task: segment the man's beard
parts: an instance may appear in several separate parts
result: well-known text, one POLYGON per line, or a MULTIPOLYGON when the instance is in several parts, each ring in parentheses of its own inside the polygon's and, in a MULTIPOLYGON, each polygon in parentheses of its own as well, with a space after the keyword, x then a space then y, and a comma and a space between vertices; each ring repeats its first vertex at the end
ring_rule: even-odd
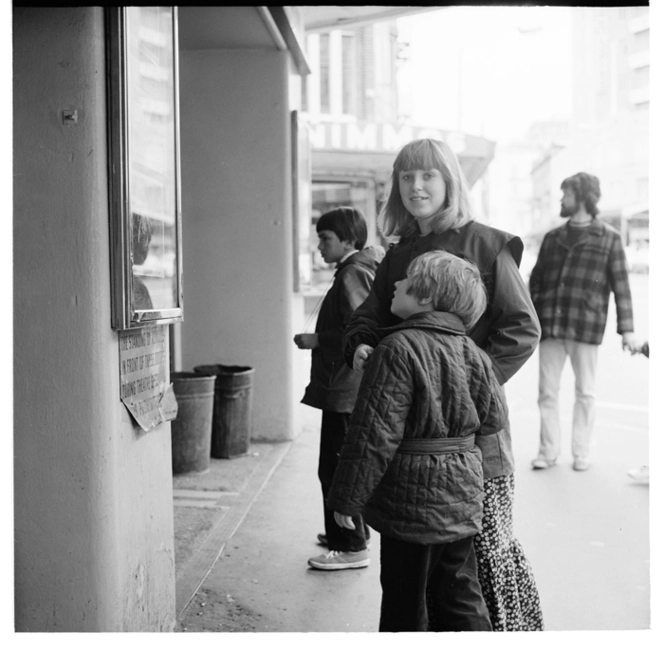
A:
POLYGON ((568 207, 561 205, 560 213, 560 217, 566 218, 567 217, 572 217, 577 212, 579 207, 577 201, 572 207, 568 207))

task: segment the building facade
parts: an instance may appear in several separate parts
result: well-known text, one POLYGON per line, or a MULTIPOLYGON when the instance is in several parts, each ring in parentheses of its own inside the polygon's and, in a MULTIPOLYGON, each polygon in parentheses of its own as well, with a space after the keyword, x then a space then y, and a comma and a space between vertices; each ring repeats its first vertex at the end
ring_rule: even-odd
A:
MULTIPOLYGON (((106 69, 111 57, 109 9, 101 7, 26 7, 13 5, 14 188, 14 440, 15 626, 17 631, 170 631, 175 623, 174 543, 170 425, 168 419, 144 431, 123 401, 123 332, 113 325, 114 278, 115 160, 110 153, 109 127, 117 122, 109 88, 116 74, 106 69)), ((210 363, 240 364, 255 367, 253 437, 265 440, 287 440, 297 433, 292 373, 292 335, 301 324, 302 296, 293 291, 293 257, 291 113, 298 108, 299 79, 307 67, 296 34, 304 32, 296 8, 236 7, 181 7, 177 16, 179 94, 182 245, 184 321, 160 327, 165 339, 164 373, 210 363)), ((141 201, 154 223, 166 223, 158 202, 172 202, 150 175, 132 179, 135 206, 141 201)), ((164 45, 147 26, 139 34, 141 54, 158 61, 164 45)), ((144 94, 152 127, 170 117, 157 90, 144 94)), ((145 86, 161 81, 145 60, 138 65, 138 84, 145 86)), ((139 154, 149 145, 140 132, 131 135, 139 154)))

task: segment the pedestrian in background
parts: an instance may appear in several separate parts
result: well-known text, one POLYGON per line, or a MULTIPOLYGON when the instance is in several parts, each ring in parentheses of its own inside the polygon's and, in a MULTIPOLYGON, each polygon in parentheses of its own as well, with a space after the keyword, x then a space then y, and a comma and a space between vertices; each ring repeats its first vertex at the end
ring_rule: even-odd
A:
POLYGON ((339 524, 354 531, 354 519, 363 514, 369 526, 381 533, 381 576, 382 596, 379 632, 414 631, 491 631, 490 616, 479 584, 473 538, 481 530, 483 491, 482 455, 475 441, 502 429, 507 419, 507 407, 490 358, 466 334, 486 309, 486 293, 477 266, 445 251, 432 251, 415 258, 408 267, 406 280, 397 281, 390 311, 404 321, 386 329, 366 365, 346 440, 327 501, 339 524))
MULTIPOLYGON (((355 312, 344 334, 344 353, 347 364, 360 371, 385 332, 382 328, 396 325, 402 320, 390 310, 395 283, 405 278, 408 265, 417 255, 434 250, 444 250, 474 263, 479 269, 488 293, 487 309, 469 333, 472 340, 490 356, 498 382, 502 385, 518 371, 536 349, 540 333, 539 323, 529 295, 518 269, 524 245, 519 237, 476 222, 472 214, 468 189, 458 158, 446 143, 431 139, 420 139, 407 144, 399 151, 393 166, 391 191, 381 214, 385 234, 401 236, 399 243, 389 249, 378 269, 369 297, 355 312)), ((482 530, 474 540, 481 589, 490 614, 493 631, 541 630, 543 625, 538 592, 530 565, 513 532, 514 466, 509 427, 507 422, 502 431, 477 438, 483 460, 484 494, 482 530)))
POLYGON ((586 471, 591 465, 591 443, 595 414, 595 379, 599 346, 602 341, 607 321, 610 293, 614 292, 617 315, 617 332, 622 335, 622 348, 635 352, 638 346, 634 333, 632 306, 625 252, 618 231, 599 219, 597 204, 601 196, 599 178, 582 171, 562 181, 561 217, 569 218, 566 224, 546 233, 529 281, 531 296, 542 327, 542 338, 539 348, 539 373, 540 443, 538 455, 532 462, 533 469, 546 469, 555 464, 560 452, 560 428, 558 397, 562 369, 569 356, 575 377, 575 401, 573 413, 572 436, 573 468, 578 471, 586 471))
POLYGON ((318 474, 322 490, 325 533, 318 535, 319 542, 327 546, 330 552, 310 559, 308 565, 323 570, 355 569, 368 566, 370 561, 367 549, 368 530, 359 514, 355 520, 356 528, 352 531, 338 526, 331 511, 325 504, 362 376, 345 365, 341 349, 342 334, 355 308, 363 302, 369 293, 378 264, 384 255, 382 247, 364 247, 367 239, 367 229, 365 219, 359 211, 350 207, 340 207, 322 215, 316 225, 319 241, 319 250, 325 262, 336 266, 333 284, 323 300, 314 333, 295 334, 294 340, 299 349, 312 349, 310 381, 301 402, 322 411, 318 474))

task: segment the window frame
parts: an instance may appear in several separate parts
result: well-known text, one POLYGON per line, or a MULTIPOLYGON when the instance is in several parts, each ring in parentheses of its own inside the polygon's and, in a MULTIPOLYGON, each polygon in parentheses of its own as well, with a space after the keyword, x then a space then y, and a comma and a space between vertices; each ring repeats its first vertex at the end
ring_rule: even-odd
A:
POLYGON ((179 97, 177 19, 177 7, 168 7, 172 18, 169 39, 172 50, 172 94, 170 98, 173 115, 172 141, 165 140, 166 146, 171 147, 174 156, 172 176, 173 205, 169 206, 174 217, 173 236, 174 257, 172 271, 173 306, 143 309, 135 306, 134 283, 134 272, 132 268, 132 207, 136 203, 136 194, 130 180, 130 169, 132 144, 131 133, 131 117, 129 109, 129 86, 130 66, 138 66, 138 61, 132 61, 128 49, 128 22, 133 19, 127 13, 133 7, 107 7, 105 11, 106 32, 108 119, 109 191, 109 209, 111 248, 111 271, 112 295, 111 324, 114 329, 125 330, 146 326, 175 323, 183 321, 182 260, 182 248, 179 97))

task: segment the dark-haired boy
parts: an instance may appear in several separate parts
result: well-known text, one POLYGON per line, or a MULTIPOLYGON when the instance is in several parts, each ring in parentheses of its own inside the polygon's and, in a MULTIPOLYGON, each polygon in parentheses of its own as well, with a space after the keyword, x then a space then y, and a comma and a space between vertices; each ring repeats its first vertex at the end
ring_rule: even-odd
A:
POLYGON ((309 565, 320 570, 358 569, 369 565, 370 560, 367 548, 368 532, 360 515, 355 520, 356 528, 352 531, 338 526, 326 501, 348 425, 349 418, 354 406, 361 375, 347 366, 343 359, 341 343, 343 332, 353 312, 368 296, 376 269, 384 254, 382 247, 364 247, 367 239, 366 221, 359 211, 350 207, 341 207, 322 214, 316 225, 319 238, 319 250, 325 262, 337 265, 333 284, 323 300, 314 333, 295 334, 294 340, 299 349, 312 349, 312 359, 310 381, 302 401, 306 405, 323 410, 322 419, 318 473, 323 495, 325 534, 318 534, 319 541, 328 547, 329 552, 309 559, 309 565))

